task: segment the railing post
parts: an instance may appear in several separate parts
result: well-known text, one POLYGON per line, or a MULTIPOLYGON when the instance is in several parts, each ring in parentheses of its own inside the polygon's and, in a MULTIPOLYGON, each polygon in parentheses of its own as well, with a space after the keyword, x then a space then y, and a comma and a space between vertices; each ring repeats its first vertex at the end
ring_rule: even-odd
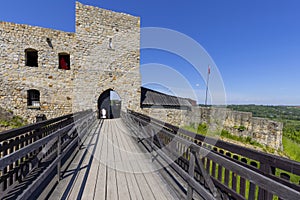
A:
MULTIPOLYGON (((290 181, 290 175, 289 175, 286 173, 282 173, 280 174, 280 178, 281 178, 285 180, 290 181)), ((284 200, 281 198, 279 198, 279 200, 284 200)))
MULTIPOLYGON (((249 200, 253 200, 255 199, 256 191, 256 185, 250 181, 249 194, 248 198, 249 200)), ((257 168, 258 164, 256 162, 252 161, 251 160, 250 165, 257 168)))
MULTIPOLYGON (((191 178, 194 179, 195 162, 195 152, 194 148, 190 147, 189 158, 190 156, 189 163, 189 167, 188 171, 191 178)), ((188 183, 187 199, 188 200, 192 200, 193 196, 193 190, 192 186, 188 183)))
MULTIPOLYGON (((272 200, 273 198, 273 194, 261 188, 259 188, 259 199, 272 200)), ((270 174, 275 175, 275 171, 274 170, 274 174, 273 174, 271 166, 267 163, 260 163, 260 170, 266 174, 270 174)))
POLYGON ((58 163, 57 164, 57 180, 59 183, 61 176, 60 178, 61 166, 61 157, 60 159, 61 153, 61 134, 58 135, 57 144, 57 155, 59 159, 58 163))

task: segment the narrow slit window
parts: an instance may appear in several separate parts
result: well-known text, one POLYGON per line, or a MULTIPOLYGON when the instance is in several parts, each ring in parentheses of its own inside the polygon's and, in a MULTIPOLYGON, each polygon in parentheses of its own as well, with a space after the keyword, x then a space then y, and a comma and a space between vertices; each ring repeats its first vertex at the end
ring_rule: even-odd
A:
POLYGON ((38 67, 38 51, 34 49, 28 48, 30 49, 26 49, 25 52, 25 63, 26 61, 25 65, 31 67, 38 67))
POLYGON ((66 53, 60 53, 59 56, 59 69, 68 70, 70 70, 70 55, 66 53))
POLYGON ((113 49, 112 42, 112 38, 109 38, 109 49, 113 49))
POLYGON ((40 92, 37 90, 31 89, 33 90, 28 90, 27 93, 28 91, 27 98, 27 103, 28 107, 39 108, 40 106, 40 92))

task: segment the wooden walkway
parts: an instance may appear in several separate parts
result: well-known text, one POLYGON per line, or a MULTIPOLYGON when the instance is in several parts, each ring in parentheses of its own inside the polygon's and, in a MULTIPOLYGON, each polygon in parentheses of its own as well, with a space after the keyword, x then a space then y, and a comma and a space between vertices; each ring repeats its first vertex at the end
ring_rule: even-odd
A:
POLYGON ((157 199, 161 200, 166 199, 179 199, 175 194, 168 184, 164 181, 157 168, 151 161, 151 155, 138 145, 136 138, 132 137, 129 131, 121 119, 109 119, 98 122, 84 142, 83 146, 77 154, 74 159, 62 175, 62 179, 51 194, 49 199, 93 199, 97 200, 106 199, 110 200, 119 199, 157 199))

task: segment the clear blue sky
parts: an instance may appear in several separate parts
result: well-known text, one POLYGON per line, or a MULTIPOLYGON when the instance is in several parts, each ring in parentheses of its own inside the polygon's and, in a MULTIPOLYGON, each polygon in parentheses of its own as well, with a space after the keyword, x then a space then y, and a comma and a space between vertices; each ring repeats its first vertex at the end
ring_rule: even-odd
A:
MULTIPOLYGON (((80 0, 81 3, 92 5, 116 11, 124 12, 141 17, 141 27, 160 27, 172 29, 188 35, 202 45, 213 59, 222 75, 227 96, 227 103, 246 104, 279 104, 300 105, 300 0, 294 0, 202 0, 118 0, 80 0)), ((71 0, 2 0, 0 4, 0 20, 35 25, 67 31, 74 31, 75 9, 75 2, 71 0)), ((141 50, 141 64, 154 62, 170 66, 188 78, 191 86, 196 89, 199 101, 203 103, 205 86, 203 80, 194 74, 193 70, 188 70, 190 64, 184 60, 167 52, 146 50, 141 50)), ((141 74, 149 79, 157 74, 141 74)), ((176 79, 169 84, 176 86, 176 79)), ((178 95, 184 96, 184 93, 178 95)))

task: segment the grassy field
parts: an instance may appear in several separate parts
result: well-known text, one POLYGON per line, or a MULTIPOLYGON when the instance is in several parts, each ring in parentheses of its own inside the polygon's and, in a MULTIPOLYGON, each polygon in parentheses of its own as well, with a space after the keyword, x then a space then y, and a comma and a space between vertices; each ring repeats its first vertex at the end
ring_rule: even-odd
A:
POLYGON ((284 136, 283 139, 283 143, 284 153, 287 154, 288 157, 290 157, 290 159, 300 162, 300 146, 299 144, 294 142, 290 139, 289 138, 284 136))

